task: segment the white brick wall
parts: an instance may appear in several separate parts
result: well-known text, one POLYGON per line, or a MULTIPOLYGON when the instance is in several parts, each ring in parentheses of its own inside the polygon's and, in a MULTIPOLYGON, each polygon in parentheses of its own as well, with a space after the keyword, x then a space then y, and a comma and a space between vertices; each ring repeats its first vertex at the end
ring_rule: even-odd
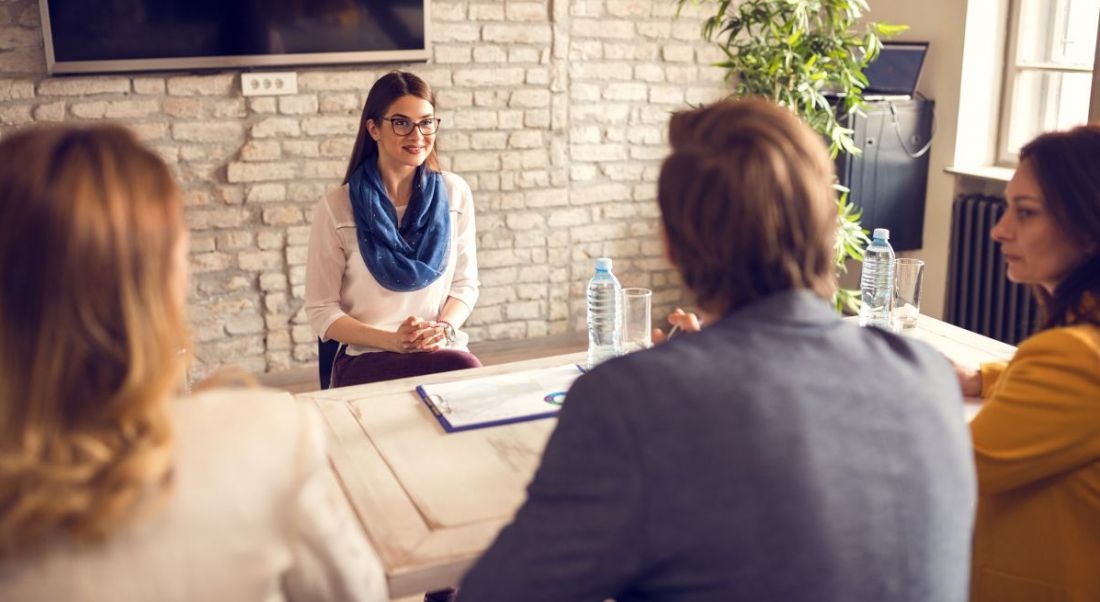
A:
POLYGON ((463 176, 474 189, 483 295, 467 327, 474 340, 535 337, 584 327, 584 288, 595 256, 614 256, 615 271, 624 285, 653 287, 656 317, 683 299, 677 276, 664 260, 658 233, 655 185, 660 160, 666 155, 666 127, 670 112, 723 96, 723 72, 710 66, 718 56, 698 38, 701 14, 689 7, 678 21, 672 0, 529 0, 433 1, 433 58, 428 64, 374 65, 299 69, 299 95, 242 98, 236 70, 204 75, 177 73, 50 78, 45 75, 37 3, 33 0, 0 0, 0 133, 34 122, 117 120, 129 125, 173 166, 184 190, 192 239, 193 290, 190 299, 197 377, 228 361, 254 371, 281 370, 312 361, 316 343, 302 313, 305 253, 313 204, 342 179, 365 95, 377 77, 394 68, 412 69, 436 88, 443 125, 438 141, 442 164, 463 176))

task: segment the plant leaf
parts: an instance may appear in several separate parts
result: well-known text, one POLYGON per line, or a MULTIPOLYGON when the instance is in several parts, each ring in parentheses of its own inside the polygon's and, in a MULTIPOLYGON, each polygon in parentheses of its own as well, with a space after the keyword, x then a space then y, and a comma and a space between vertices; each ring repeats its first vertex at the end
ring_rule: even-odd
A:
POLYGON ((911 29, 906 25, 902 25, 879 23, 874 23, 872 26, 874 29, 880 36, 891 37, 911 29))
MULTIPOLYGON (((869 9, 867 0, 675 0, 678 7, 677 16, 688 3, 694 6, 707 5, 715 10, 705 19, 701 37, 721 48, 725 59, 715 65, 725 70, 735 96, 757 95, 766 97, 792 110, 823 137, 834 157, 842 153, 858 157, 861 151, 854 143, 852 130, 845 125, 849 116, 861 114, 863 88, 868 84, 863 69, 877 58, 882 45, 881 38, 894 36, 906 30, 907 26, 881 23, 866 24, 862 19, 869 9)), ((838 186, 835 264, 838 274, 845 271, 849 260, 861 260, 869 238, 860 225, 861 209, 847 201, 847 191, 838 186)), ((838 290, 834 300, 841 311, 857 310, 859 301, 856 291, 838 290)))

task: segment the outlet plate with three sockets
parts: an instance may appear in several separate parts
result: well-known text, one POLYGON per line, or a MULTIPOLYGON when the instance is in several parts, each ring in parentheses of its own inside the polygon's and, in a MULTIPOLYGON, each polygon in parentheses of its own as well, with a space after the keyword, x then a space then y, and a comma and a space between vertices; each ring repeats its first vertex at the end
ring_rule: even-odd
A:
POLYGON ((297 74, 293 72, 259 72, 255 73, 241 73, 241 88, 244 96, 287 95, 297 94, 297 74))

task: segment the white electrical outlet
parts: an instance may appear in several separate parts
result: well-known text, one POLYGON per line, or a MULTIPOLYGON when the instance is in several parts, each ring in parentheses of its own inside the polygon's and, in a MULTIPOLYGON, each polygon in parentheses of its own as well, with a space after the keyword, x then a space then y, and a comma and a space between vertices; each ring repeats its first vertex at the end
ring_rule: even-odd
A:
POLYGON ((284 95, 297 94, 297 74, 293 72, 262 72, 258 73, 241 73, 241 85, 243 96, 284 95))

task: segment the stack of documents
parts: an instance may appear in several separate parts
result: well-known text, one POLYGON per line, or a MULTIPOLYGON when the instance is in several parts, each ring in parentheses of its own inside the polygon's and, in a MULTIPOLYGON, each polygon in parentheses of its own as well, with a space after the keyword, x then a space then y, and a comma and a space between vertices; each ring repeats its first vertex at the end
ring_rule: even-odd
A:
POLYGON ((572 382, 584 372, 578 365, 570 364, 562 366, 528 370, 519 372, 437 384, 417 386, 417 391, 424 402, 447 432, 454 432, 554 416, 559 411, 572 382))

